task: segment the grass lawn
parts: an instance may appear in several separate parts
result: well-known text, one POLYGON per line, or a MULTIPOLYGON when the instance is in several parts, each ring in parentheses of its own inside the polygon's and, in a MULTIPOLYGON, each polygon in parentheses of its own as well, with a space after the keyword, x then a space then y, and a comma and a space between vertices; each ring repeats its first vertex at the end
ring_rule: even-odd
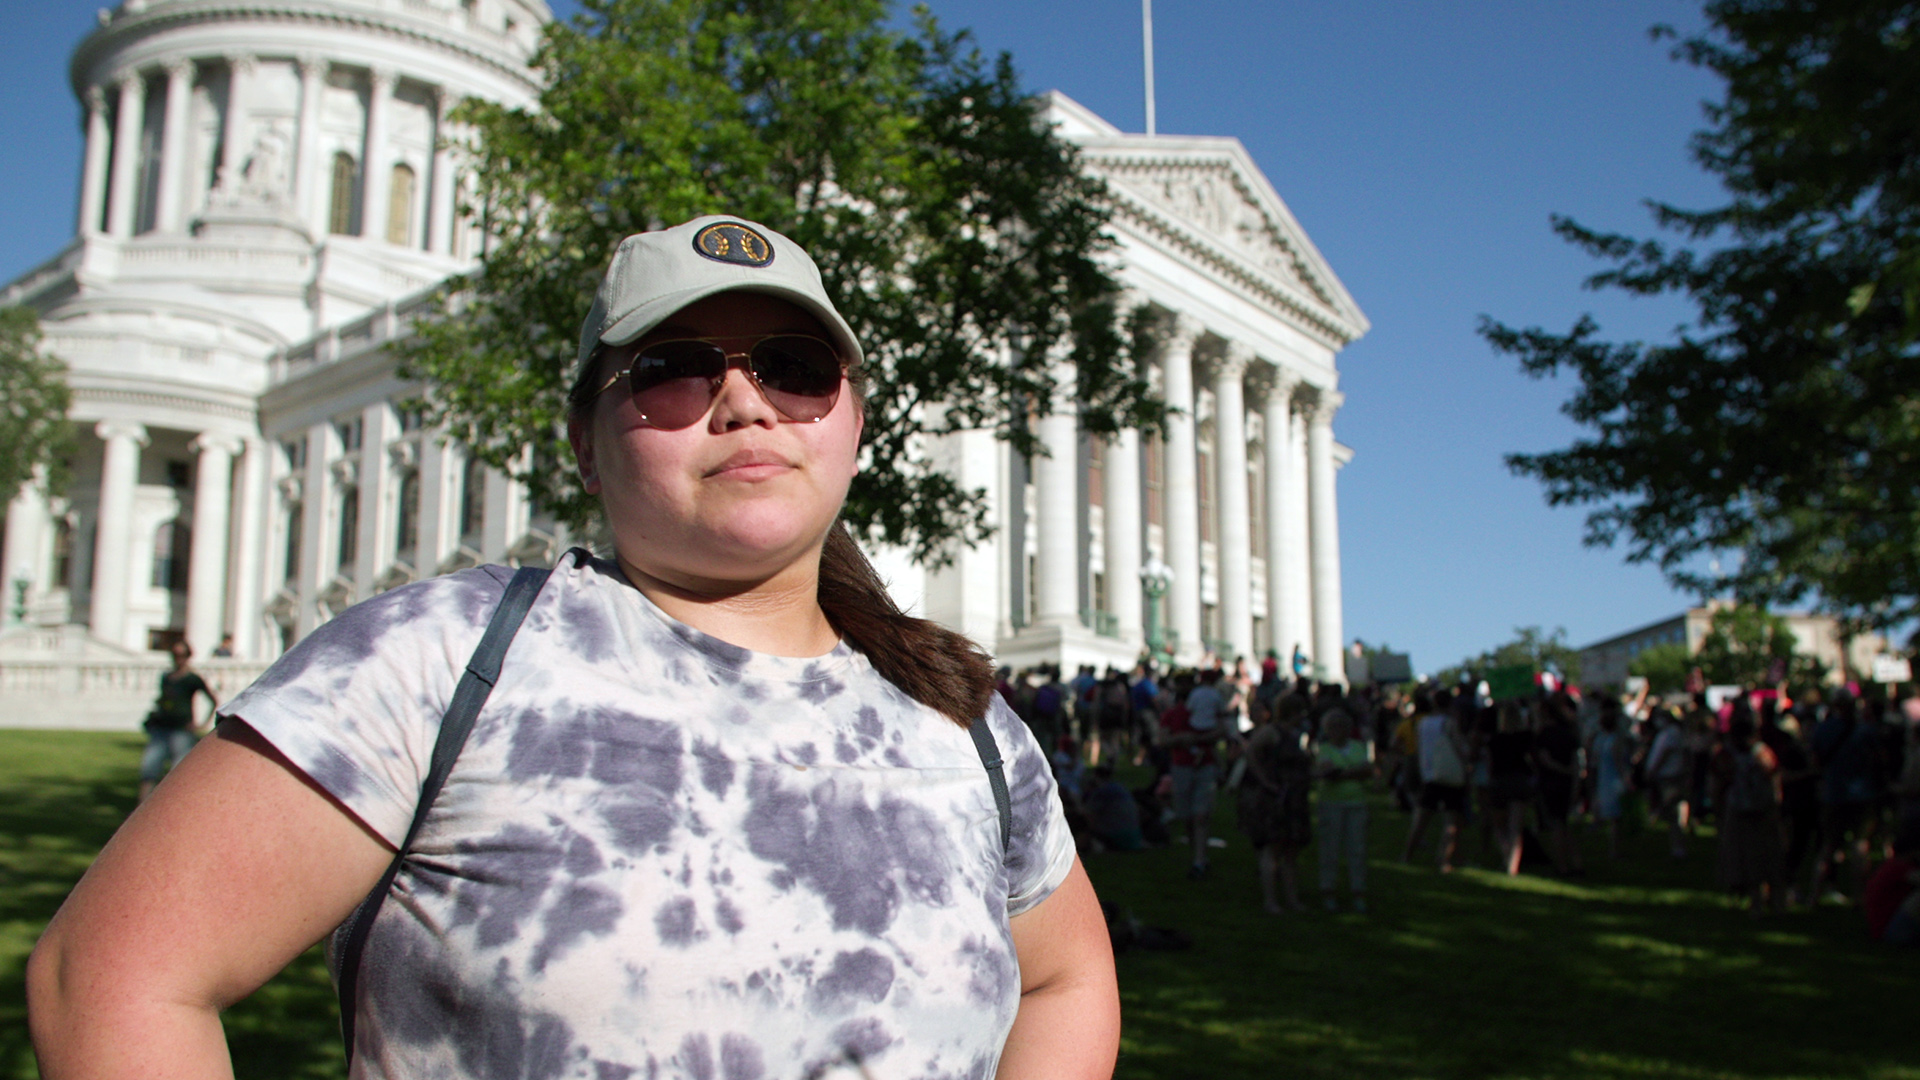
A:
MULTIPOLYGON (((1574 883, 1469 870, 1448 877, 1395 862, 1406 819, 1381 807, 1374 812, 1369 916, 1260 914, 1251 853, 1231 828, 1231 809, 1223 805, 1215 832, 1229 842, 1207 881, 1187 882, 1182 854, 1172 850, 1094 856, 1088 870, 1100 891, 1147 923, 1184 929, 1196 940, 1190 952, 1131 952, 1119 958, 1126 1024, 1119 1075, 1128 1078, 1321 1076, 1334 1077, 1845 1077, 1920 1080, 1920 1028, 1914 1020, 1917 956, 1888 954, 1866 941, 1856 912, 1834 909, 1754 922, 1710 891, 1712 842, 1700 841, 1690 862, 1673 865, 1657 835, 1634 837, 1621 864, 1609 864, 1596 837, 1587 839, 1590 878, 1574 883)), ((25 1032, 21 969, 33 938, 131 805, 141 738, 131 735, 0 731, 0 1079, 36 1076, 25 1032)), ((314 951, 226 1017, 238 1076, 264 1078, 341 1077, 329 981, 314 951)))

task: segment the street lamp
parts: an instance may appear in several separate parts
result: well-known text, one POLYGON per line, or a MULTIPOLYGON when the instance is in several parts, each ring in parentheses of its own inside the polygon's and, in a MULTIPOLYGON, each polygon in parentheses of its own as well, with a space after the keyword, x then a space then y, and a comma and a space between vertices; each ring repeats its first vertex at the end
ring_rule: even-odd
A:
POLYGON ((24 564, 17 568, 12 584, 14 588, 14 607, 13 616, 16 623, 23 625, 27 622, 27 596, 32 584, 31 568, 24 564))
POLYGON ((1167 647, 1159 616, 1159 601, 1168 591, 1176 575, 1171 567, 1155 555, 1139 570, 1140 581, 1148 599, 1146 614, 1146 633, 1150 655, 1158 656, 1164 652, 1170 655, 1172 650, 1167 647))

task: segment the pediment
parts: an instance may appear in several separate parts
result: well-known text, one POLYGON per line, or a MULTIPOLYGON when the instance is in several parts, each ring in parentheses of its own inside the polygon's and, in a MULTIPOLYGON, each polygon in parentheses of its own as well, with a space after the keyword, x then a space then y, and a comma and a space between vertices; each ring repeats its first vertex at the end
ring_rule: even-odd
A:
POLYGON ((1238 139, 1218 136, 1150 136, 1119 131, 1058 91, 1048 94, 1046 113, 1064 139, 1078 146, 1083 167, 1106 183, 1115 200, 1116 217, 1177 253, 1203 271, 1287 313, 1339 346, 1356 339, 1370 329, 1367 319, 1238 139))

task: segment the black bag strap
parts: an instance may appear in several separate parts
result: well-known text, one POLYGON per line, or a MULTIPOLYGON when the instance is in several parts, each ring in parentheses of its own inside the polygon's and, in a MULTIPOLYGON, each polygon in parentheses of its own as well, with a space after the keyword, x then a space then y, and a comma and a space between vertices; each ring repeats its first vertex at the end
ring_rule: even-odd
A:
POLYGON ((982 716, 971 723, 968 729, 981 759, 988 773, 999 821, 1003 857, 1010 843, 1012 821, 1010 796, 1004 773, 1000 752, 986 717, 982 716))
POLYGON ((354 1054, 357 975, 370 930, 405 858, 448 777, 497 678, 507 649, 551 571, 545 568, 522 567, 511 580, 482 637, 459 680, 441 724, 413 818, 404 840, 379 882, 335 933, 337 969, 336 983, 340 1013, 341 1031, 349 1063, 354 1054))

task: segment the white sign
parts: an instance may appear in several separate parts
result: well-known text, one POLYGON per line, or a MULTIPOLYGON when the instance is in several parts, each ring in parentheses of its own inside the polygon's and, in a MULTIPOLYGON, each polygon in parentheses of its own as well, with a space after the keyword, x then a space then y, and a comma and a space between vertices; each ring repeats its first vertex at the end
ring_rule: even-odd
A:
POLYGON ((1912 682, 1911 664, 1907 658, 1890 655, 1875 656, 1872 667, 1874 682, 1888 684, 1912 682))

